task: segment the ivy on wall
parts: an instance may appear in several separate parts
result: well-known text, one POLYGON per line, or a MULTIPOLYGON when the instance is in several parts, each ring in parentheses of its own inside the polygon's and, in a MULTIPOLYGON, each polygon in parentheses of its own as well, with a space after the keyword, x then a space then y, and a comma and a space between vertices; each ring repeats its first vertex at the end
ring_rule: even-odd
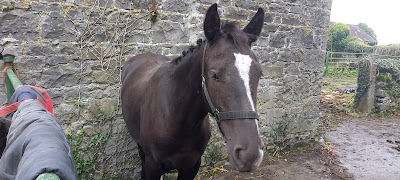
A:
POLYGON ((370 85, 370 62, 369 60, 365 60, 359 63, 358 71, 356 96, 355 97, 355 106, 357 107, 359 105, 361 97, 363 97, 367 91, 370 85))

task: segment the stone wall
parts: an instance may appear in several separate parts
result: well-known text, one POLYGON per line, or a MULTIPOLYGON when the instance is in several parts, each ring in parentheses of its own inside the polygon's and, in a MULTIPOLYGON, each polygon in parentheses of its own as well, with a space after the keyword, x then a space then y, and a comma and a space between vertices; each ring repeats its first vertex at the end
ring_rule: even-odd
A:
POLYGON ((397 111, 400 107, 400 59, 383 59, 376 57, 371 56, 359 63, 359 70, 357 86, 357 92, 355 100, 355 106, 357 111, 365 113, 378 112, 386 112, 397 111))
MULTIPOLYGON (((262 65, 264 75, 260 81, 258 92, 258 103, 260 118, 260 129, 268 152, 289 146, 300 141, 307 140, 318 125, 320 84, 322 78, 331 4, 331 0, 220 0, 157 0, 158 8, 156 13, 151 12, 151 0, 4 0, 0 4, 2 11, 0 15, 0 34, 2 55, 11 54, 16 56, 16 69, 23 84, 31 84, 46 88, 54 101, 57 115, 70 139, 76 155, 78 168, 83 171, 82 179, 92 179, 99 176, 108 177, 131 178, 139 163, 135 144, 126 132, 120 109, 119 91, 120 83, 120 71, 124 61, 136 54, 147 52, 159 53, 170 56, 177 56, 190 45, 195 43, 198 38, 203 38, 202 26, 205 10, 213 3, 218 2, 221 19, 236 20, 244 26, 260 6, 266 10, 264 28, 260 37, 253 49, 262 65)), ((211 142, 222 145, 221 136, 217 131, 211 142)), ((210 153, 206 153, 205 160, 212 159, 210 153)), ((1 100, 5 101, 5 95, 1 100)))

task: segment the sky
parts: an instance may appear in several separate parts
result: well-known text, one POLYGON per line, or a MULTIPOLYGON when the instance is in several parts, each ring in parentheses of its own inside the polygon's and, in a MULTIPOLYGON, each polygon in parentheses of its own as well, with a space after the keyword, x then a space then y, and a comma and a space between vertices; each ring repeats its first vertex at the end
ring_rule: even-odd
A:
POLYGON ((332 5, 330 21, 333 22, 341 22, 347 24, 352 24, 356 25, 359 23, 365 23, 374 30, 375 34, 377 35, 378 45, 396 44, 400 44, 400 0, 332 0, 332 5))

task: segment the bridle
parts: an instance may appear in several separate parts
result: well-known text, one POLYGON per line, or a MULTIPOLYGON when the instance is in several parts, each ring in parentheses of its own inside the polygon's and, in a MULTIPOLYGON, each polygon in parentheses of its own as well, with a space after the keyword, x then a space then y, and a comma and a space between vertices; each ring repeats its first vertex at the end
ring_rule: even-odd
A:
POLYGON ((206 82, 204 74, 204 69, 205 69, 204 65, 205 61, 205 55, 207 44, 207 42, 205 42, 204 47, 202 61, 202 68, 201 72, 202 82, 202 87, 204 95, 206 99, 211 110, 211 114, 215 117, 217 122, 219 123, 224 120, 244 119, 259 119, 258 114, 256 111, 232 111, 220 112, 214 105, 210 97, 206 86, 206 82))

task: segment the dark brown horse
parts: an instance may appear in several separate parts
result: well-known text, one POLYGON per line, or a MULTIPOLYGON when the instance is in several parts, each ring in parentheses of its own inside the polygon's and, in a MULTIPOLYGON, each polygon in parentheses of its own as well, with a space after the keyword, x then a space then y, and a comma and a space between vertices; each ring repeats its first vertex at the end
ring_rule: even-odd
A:
POLYGON ((262 72, 260 65, 250 48, 252 43, 256 41, 262 29, 264 17, 264 11, 260 8, 249 24, 242 30, 237 29, 235 23, 229 22, 221 27, 216 3, 207 10, 204 22, 204 30, 207 41, 198 41, 196 47, 192 47, 180 57, 172 60, 165 56, 156 54, 140 54, 127 61, 123 68, 122 77, 122 106, 123 114, 128 130, 133 138, 137 142, 142 163, 142 179, 159 179, 162 174, 174 169, 178 169, 178 178, 183 180, 192 179, 196 176, 201 162, 201 157, 204 152, 210 136, 209 112, 216 116, 220 130, 226 139, 229 157, 232 166, 239 171, 251 171, 257 168, 262 161, 263 153, 263 144, 259 136, 256 98, 258 82, 262 72))

